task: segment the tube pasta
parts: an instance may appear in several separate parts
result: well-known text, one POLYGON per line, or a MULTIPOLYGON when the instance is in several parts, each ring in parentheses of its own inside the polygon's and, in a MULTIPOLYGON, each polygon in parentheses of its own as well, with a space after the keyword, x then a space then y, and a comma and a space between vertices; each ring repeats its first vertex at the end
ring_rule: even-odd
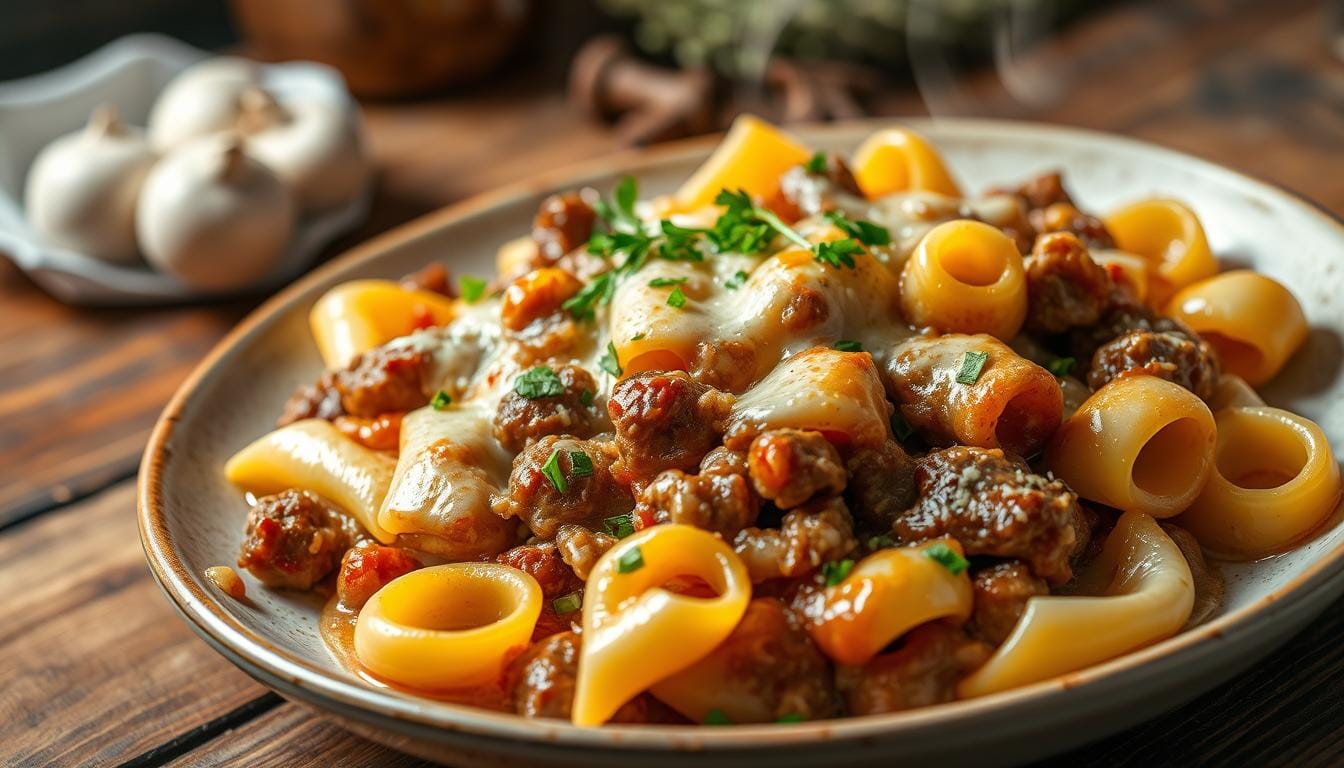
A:
POLYGON ((1340 471, 1324 433, 1314 422, 1284 410, 1266 407, 1238 407, 1221 410, 1215 416, 1217 427, 1217 451, 1215 465, 1207 485, 1191 507, 1175 522, 1192 532, 1206 548, 1225 556, 1251 559, 1281 550, 1304 537, 1334 510, 1340 497, 1340 471))
POLYGON ((1110 249, 1090 249, 1089 254, 1094 261, 1106 269, 1114 282, 1130 291, 1136 301, 1144 302, 1148 299, 1149 276, 1149 263, 1144 257, 1122 251, 1110 249))
POLYGON ((1072 591, 1080 596, 1032 596, 1012 633, 985 665, 959 683, 958 694, 964 698, 985 695, 1047 679, 1096 664, 1169 637, 1181 629, 1192 611, 1195 595, 1192 574, 1179 548, 1151 516, 1129 511, 1121 516, 1099 555, 1078 578, 1072 591))
POLYGON ((272 494, 291 488, 309 490, 330 500, 356 519, 374 538, 385 544, 392 543, 397 536, 379 525, 377 511, 388 491, 396 462, 385 454, 367 448, 346 437, 328 421, 309 419, 296 422, 271 432, 243 448, 226 462, 225 475, 229 481, 243 490, 258 495, 272 494))
POLYGON ((1269 277, 1245 269, 1223 273, 1180 290, 1168 304, 1167 313, 1187 324, 1214 347, 1224 368, 1256 387, 1272 379, 1307 338, 1308 326, 1301 306, 1287 288, 1269 277))
POLYGON ((814 347, 787 359, 736 401, 728 421, 724 444, 735 450, 745 449, 755 437, 766 430, 787 427, 819 431, 834 443, 856 447, 879 447, 889 437, 891 406, 887 403, 872 356, 864 352, 845 352, 823 347, 814 347))
POLYGON ((1140 255, 1150 263, 1148 298, 1151 306, 1162 307, 1173 294, 1181 288, 1216 274, 1217 264, 1208 245, 1202 225, 1194 212, 1181 202, 1168 199, 1148 199, 1131 204, 1112 213, 1103 220, 1120 250, 1140 255))
POLYGON ((620 541, 599 560, 588 577, 584 602, 582 647, 571 718, 576 725, 593 726, 605 722, 627 701, 652 685, 701 660, 730 635, 745 611, 752 592, 746 569, 730 547, 713 534, 688 525, 666 524, 652 527, 620 541), (704 581, 717 595, 705 599, 677 593, 663 587, 672 579, 691 576, 704 581))
POLYGON ((515 650, 528 642, 542 609, 542 590, 533 577, 517 569, 497 563, 457 563, 418 569, 395 579, 374 594, 359 612, 354 633, 354 650, 359 662, 373 673, 392 682, 423 689, 455 689, 495 682, 515 650))
POLYGON ((809 149, 773 126, 751 115, 744 115, 737 118, 714 152, 678 190, 675 199, 678 210, 687 211, 711 204, 722 189, 741 190, 758 197, 766 197, 776 190, 780 176, 791 167, 806 162, 812 153, 809 149))
POLYGON ((933 192, 960 198, 962 193, 936 149, 920 135, 907 129, 897 128, 875 132, 863 142, 853 156, 854 177, 868 199, 876 199, 892 193, 911 190, 933 192))
POLYGON ((330 369, 343 368, 354 356, 427 325, 445 325, 456 316, 456 305, 453 300, 432 292, 405 288, 393 281, 369 279, 346 282, 330 290, 317 301, 310 313, 310 326, 325 366, 330 369))
POLYGON ((511 461, 492 437, 489 417, 477 404, 438 410, 430 406, 410 412, 402 419, 400 456, 378 515, 378 523, 383 529, 401 536, 404 543, 450 559, 471 559, 497 554, 509 544, 514 525, 491 511, 491 497, 506 483, 511 461))
POLYGON ((1206 405, 1187 390, 1164 379, 1143 375, 1128 375, 1113 380, 1094 393, 1058 431, 1046 454, 1046 465, 1081 497, 1127 511, 1135 511, 1161 518, 1174 516, 1189 506, 1199 494, 1213 467, 1215 429, 1213 417, 1206 405))
POLYGON ((813 639, 825 654, 840 664, 862 665, 878 654, 888 644, 914 627, 935 619, 948 618, 965 621, 973 609, 973 594, 969 577, 964 570, 956 574, 927 554, 930 546, 946 546, 961 554, 961 545, 952 538, 929 541, 917 546, 883 549, 861 560, 841 583, 827 589, 820 619, 808 627, 813 639))
POLYGON ((1026 316, 1028 297, 1022 257, 1011 239, 990 225, 970 220, 957 220, 940 224, 925 235, 903 269, 900 288, 902 309, 908 322, 917 327, 932 327, 944 332, 987 333, 1002 338, 1010 338, 1018 332, 1026 316))
POLYGON ((884 382, 908 423, 937 440, 989 448, 1002 448, 1022 456, 1030 456, 1044 446, 1061 422, 1063 407, 1062 389, 1053 374, 1020 356, 1000 340, 987 335, 951 334, 933 338, 915 337, 897 346, 884 367, 884 382), (964 360, 972 352, 988 355, 974 383, 957 381, 964 360))
POLYGON ((1241 377, 1231 374, 1223 373, 1219 378, 1214 388, 1213 394, 1207 402, 1211 411, 1216 414, 1226 408, 1257 406, 1265 405, 1264 401, 1256 391, 1241 377))

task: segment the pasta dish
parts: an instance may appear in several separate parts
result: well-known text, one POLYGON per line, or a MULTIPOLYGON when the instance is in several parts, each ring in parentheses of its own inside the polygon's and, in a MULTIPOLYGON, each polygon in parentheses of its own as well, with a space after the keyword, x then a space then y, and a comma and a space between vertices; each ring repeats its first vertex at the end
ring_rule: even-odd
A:
POLYGON ((908 129, 879 130, 850 157, 816 151, 753 117, 742 117, 706 162, 672 195, 641 197, 637 179, 546 197, 528 234, 499 248, 497 276, 449 275, 436 263, 400 280, 357 279, 330 289, 311 309, 311 330, 327 371, 284 403, 277 428, 236 453, 224 471, 250 502, 237 564, 267 588, 317 592, 326 602, 318 622, 331 652, 368 683, 574 725, 788 723, 898 711, 1000 692, 1095 665, 1172 636, 1218 612, 1223 582, 1213 561, 1270 556, 1306 541, 1339 501, 1340 473, 1320 427, 1301 416, 1265 404, 1253 389, 1274 377, 1307 337, 1308 323, 1295 297, 1277 281, 1249 270, 1220 271, 1196 212, 1176 199, 1143 199, 1101 217, 1078 208, 1057 172, 982 194, 966 194, 931 144, 908 129))

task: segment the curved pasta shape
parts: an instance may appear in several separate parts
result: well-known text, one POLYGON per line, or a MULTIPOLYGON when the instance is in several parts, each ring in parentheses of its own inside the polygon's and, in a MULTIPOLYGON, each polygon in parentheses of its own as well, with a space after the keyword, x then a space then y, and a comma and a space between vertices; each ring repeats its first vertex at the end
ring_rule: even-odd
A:
POLYGON ((325 365, 328 369, 343 368, 356 355, 429 325, 445 325, 456 316, 456 302, 444 296, 424 290, 408 289, 390 280, 367 279, 347 282, 332 288, 315 303, 309 317, 311 330, 325 365))
POLYGON ((1113 282, 1117 285, 1128 290, 1136 301, 1147 302, 1149 285, 1149 262, 1142 256, 1114 249, 1090 249, 1089 254, 1094 262, 1106 269, 1113 282))
POLYGON ((385 497, 378 513, 378 523, 383 529, 400 536, 403 543, 450 559, 472 559, 497 554, 509 545, 514 525, 491 511, 491 498, 507 481, 511 460, 493 438, 489 417, 477 403, 439 410, 429 406, 407 413, 401 423, 401 451, 385 497))
POLYGON ((1039 596, 1030 598, 1013 632, 987 663, 958 684, 958 695, 963 698, 985 695, 1044 680, 1093 665, 1169 637, 1179 631, 1192 612, 1195 595, 1192 573, 1179 548, 1151 516, 1130 511, 1121 516, 1099 555, 1077 579, 1073 592, 1082 596, 1039 596))
POLYGON ((542 590, 534 578, 523 571, 498 563, 456 563, 419 569, 394 579, 373 595, 359 612, 354 633, 354 653, 362 665, 378 676, 400 684, 422 689, 457 689, 496 682, 515 650, 528 643, 542 608, 542 590))
POLYGON ((1217 452, 1213 471, 1201 495, 1175 522, 1191 531, 1206 548, 1221 555, 1238 558, 1254 558, 1282 550, 1312 532, 1335 508, 1340 498, 1340 472, 1327 439, 1317 423, 1284 410, 1266 407, 1237 407, 1216 412, 1217 452))
POLYGON ((752 591, 746 568, 729 546, 713 534, 688 525, 668 524, 655 526, 621 540, 600 559, 589 575, 584 601, 583 640, 571 718, 576 725, 595 726, 607 721, 623 704, 647 688, 702 659, 729 636, 745 612, 752 591), (694 597, 669 590, 664 586, 677 577, 693 577, 704 582, 716 595, 712 597, 694 597))
POLYGON ((960 556, 962 549, 958 542, 949 538, 930 541, 917 546, 884 549, 870 555, 856 564, 844 580, 826 590, 824 606, 819 619, 808 627, 812 638, 826 655, 840 664, 862 665, 882 651, 892 641, 919 625, 939 618, 954 618, 960 622, 969 618, 973 607, 973 590, 965 568, 956 573, 929 555, 929 547, 950 548, 960 556))
POLYGON ((1223 373, 1219 377, 1214 389, 1213 393, 1207 403, 1211 411, 1216 414, 1226 408, 1244 407, 1265 405, 1264 401, 1256 391, 1241 377, 1231 374, 1223 373))
POLYGON ((776 190, 781 175, 791 167, 807 162, 812 153, 808 148, 768 123, 750 115, 742 115, 735 120, 731 128, 711 155, 682 186, 674 196, 678 210, 687 211, 711 204, 722 189, 743 190, 756 197, 767 197, 776 190))
POLYGON ((1052 374, 1014 352, 1010 347, 992 336, 952 334, 936 337, 914 337, 896 347, 884 367, 884 380, 906 421, 938 442, 953 442, 987 448, 1002 448, 1020 456, 1029 456, 1040 450, 1060 426, 1064 406, 1061 386, 1052 374), (972 384, 957 380, 968 355, 986 354, 985 362, 972 384))
POLYGON ((1301 306, 1289 290, 1273 279, 1246 269, 1223 273, 1180 290, 1167 305, 1167 314, 1183 321, 1215 348, 1224 369, 1243 378, 1254 387, 1272 379, 1307 338, 1308 324, 1301 306))
POLYGON ((969 220, 955 220, 938 225, 926 234, 904 267, 901 280, 901 305, 907 321, 917 327, 931 327, 944 332, 985 333, 1006 339, 1018 334, 1026 315, 1028 297, 1022 257, 1012 240, 991 225, 969 220))
POLYGON ((872 356, 864 352, 845 352, 823 347, 814 347, 787 359, 736 401, 729 418, 724 443, 731 449, 744 450, 756 436, 767 430, 788 427, 822 432, 832 443, 859 448, 881 446, 889 436, 891 407, 887 402, 872 356))
POLYGON ((1148 300, 1151 306, 1161 308, 1178 289, 1217 274, 1217 263, 1208 245, 1202 225, 1194 212, 1183 203, 1168 199, 1148 199, 1131 204, 1112 213, 1103 220, 1113 236, 1119 249, 1142 256, 1150 263, 1148 300))
POLYGON ((853 156, 853 173, 860 187, 869 199, 876 199, 892 193, 911 190, 934 192, 954 197, 961 197, 962 193, 937 150, 919 134, 903 128, 881 130, 865 139, 853 156))
POLYGON ((327 421, 307 418, 268 433, 233 455, 225 465, 225 475, 229 481, 245 491, 258 495, 274 494, 290 488, 308 490, 328 499, 352 516, 376 539, 385 544, 391 544, 397 536, 378 524, 378 510, 391 484, 395 461, 385 454, 365 447, 347 437, 327 421))
POLYGON ((1095 392, 1058 431, 1046 454, 1046 465, 1081 497, 1127 511, 1135 511, 1161 518, 1172 517, 1187 508, 1201 492, 1213 466, 1215 427, 1209 408, 1188 390, 1163 379, 1142 374, 1116 378, 1095 392))

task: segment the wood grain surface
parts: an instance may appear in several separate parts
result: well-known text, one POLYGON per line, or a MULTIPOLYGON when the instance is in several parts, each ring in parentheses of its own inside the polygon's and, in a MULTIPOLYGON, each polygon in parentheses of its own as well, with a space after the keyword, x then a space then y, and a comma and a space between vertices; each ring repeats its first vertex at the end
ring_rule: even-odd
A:
MULTIPOLYGON (((50 299, 0 259, 0 595, 0 765, 115 765, 404 766, 420 762, 360 739, 269 693, 193 636, 159 593, 143 562, 133 514, 133 473, 153 419, 191 367, 257 300, 146 311, 69 309, 50 299)), ((1000 67, 939 77, 935 66, 923 60, 917 89, 895 86, 872 105, 881 114, 975 115, 1035 119, 1123 133, 1202 156, 1300 192, 1338 215, 1344 212, 1344 64, 1333 49, 1342 30, 1325 2, 1220 0, 1153 2, 1112 4, 1000 67)), ((559 88, 563 67, 549 54, 534 61, 524 56, 501 80, 434 99, 363 105, 365 124, 380 171, 377 200, 369 223, 342 243, 348 245, 467 195, 618 148, 615 135, 569 108, 559 88)), ((1344 764, 1344 609, 1343 602, 1266 661, 1197 701, 1122 734, 1049 761, 1044 765, 1261 765, 1328 766, 1344 764)))

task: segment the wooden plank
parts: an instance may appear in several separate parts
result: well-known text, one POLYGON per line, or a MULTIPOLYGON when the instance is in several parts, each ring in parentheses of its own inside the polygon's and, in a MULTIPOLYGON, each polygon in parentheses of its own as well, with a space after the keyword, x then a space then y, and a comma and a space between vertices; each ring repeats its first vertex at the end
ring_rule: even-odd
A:
POLYGON ((0 691, 0 765, 90 765, 122 762, 190 730, 209 723, 266 695, 266 691, 197 638, 173 611, 146 568, 134 517, 134 482, 125 482, 103 493, 5 532, 0 542, 0 653, 5 671, 0 691))

